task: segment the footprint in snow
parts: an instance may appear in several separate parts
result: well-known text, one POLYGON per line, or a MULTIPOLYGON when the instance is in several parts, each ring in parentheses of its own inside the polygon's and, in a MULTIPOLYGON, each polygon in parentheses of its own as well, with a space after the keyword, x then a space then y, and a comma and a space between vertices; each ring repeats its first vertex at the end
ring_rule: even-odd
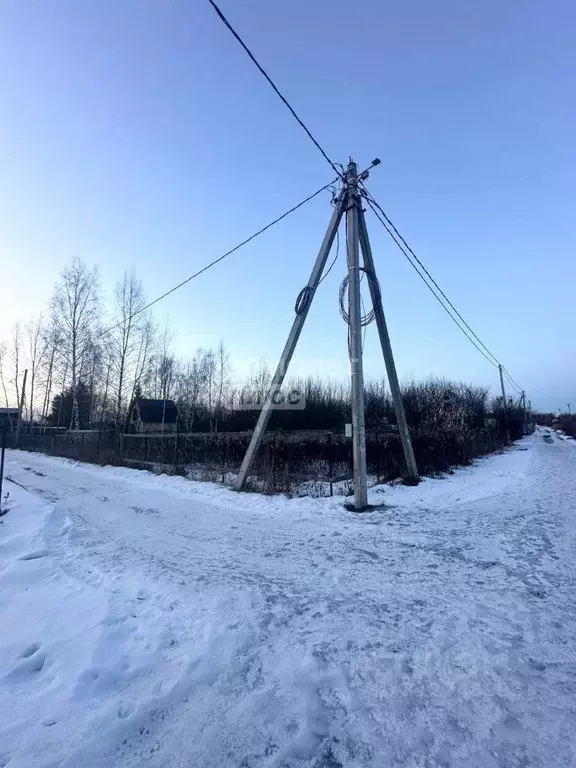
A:
POLYGON ((46 549, 40 549, 27 553, 19 557, 18 560, 23 561, 27 561, 39 559, 46 557, 48 553, 46 549))
POLYGON ((20 655, 20 659, 15 665, 11 672, 4 678, 9 681, 23 681, 32 679, 43 670, 46 660, 46 654, 41 651, 41 644, 37 643, 31 643, 20 655))
POLYGON ((25 659, 30 657, 34 655, 40 648, 42 644, 36 643, 32 643, 21 653, 20 658, 25 659))

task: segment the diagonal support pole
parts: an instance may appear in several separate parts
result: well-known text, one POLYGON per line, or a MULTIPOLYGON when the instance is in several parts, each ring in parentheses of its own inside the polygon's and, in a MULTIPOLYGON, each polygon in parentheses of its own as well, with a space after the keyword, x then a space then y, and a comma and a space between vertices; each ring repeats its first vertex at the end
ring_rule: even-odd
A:
POLYGON ((337 200, 331 219, 307 285, 307 292, 305 296, 299 313, 297 313, 273 378, 254 431, 234 486, 235 490, 239 491, 243 489, 247 478, 251 470, 255 456, 263 438, 270 418, 275 396, 282 385, 311 305, 347 203, 348 196, 345 190, 337 200))
POLYGON ((398 426, 406 464, 407 476, 410 480, 419 481, 419 475, 410 435, 393 355, 390 339, 383 309, 380 291, 377 282, 374 262, 363 210, 360 205, 359 210, 359 237, 365 268, 374 279, 368 279, 370 291, 380 342, 385 363, 398 426))

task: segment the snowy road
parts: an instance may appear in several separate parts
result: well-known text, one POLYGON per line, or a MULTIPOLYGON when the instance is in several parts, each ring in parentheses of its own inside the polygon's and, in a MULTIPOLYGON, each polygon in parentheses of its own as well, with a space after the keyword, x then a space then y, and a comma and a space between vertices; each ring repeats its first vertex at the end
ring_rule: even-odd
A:
POLYGON ((492 457, 442 480, 427 480, 416 488, 383 488, 370 499, 387 507, 357 517, 343 508, 342 499, 290 500, 238 494, 208 485, 128 470, 80 465, 35 454, 9 452, 6 467, 13 504, 0 529, 0 768, 82 768, 296 767, 402 766, 406 768, 576 766, 576 448, 555 436, 549 444, 540 431, 503 455, 492 457))

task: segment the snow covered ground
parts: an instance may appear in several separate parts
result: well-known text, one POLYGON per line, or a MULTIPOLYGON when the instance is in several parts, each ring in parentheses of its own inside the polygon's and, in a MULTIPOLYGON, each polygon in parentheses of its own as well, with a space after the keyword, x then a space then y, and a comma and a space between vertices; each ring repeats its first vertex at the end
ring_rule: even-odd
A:
POLYGON ((576 766, 576 452, 570 443, 540 430, 504 454, 488 458, 443 480, 427 480, 417 487, 381 487, 372 491, 370 500, 385 506, 358 516, 345 510, 342 498, 292 500, 235 493, 219 487, 125 469, 93 467, 35 454, 8 452, 6 466, 11 508, 0 525, 0 767, 5 768, 155 768, 400 766, 409 767, 576 766))

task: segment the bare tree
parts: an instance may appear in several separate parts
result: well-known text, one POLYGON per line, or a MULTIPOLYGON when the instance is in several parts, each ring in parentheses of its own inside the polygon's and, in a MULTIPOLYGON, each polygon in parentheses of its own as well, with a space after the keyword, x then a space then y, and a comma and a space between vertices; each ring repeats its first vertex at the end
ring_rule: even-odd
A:
POLYGON ((9 407, 9 401, 7 389, 4 374, 4 361, 6 353, 6 347, 5 343, 0 343, 0 380, 3 390, 5 401, 6 407, 9 407))
POLYGON ((206 351, 204 356, 205 380, 206 404, 209 417, 210 431, 214 432, 214 406, 217 396, 217 362, 216 355, 212 349, 206 351))
POLYGON ((252 391, 252 395, 256 397, 258 403, 263 403, 265 398, 269 391, 272 380, 272 374, 268 363, 266 359, 261 359, 258 364, 258 366, 249 380, 249 385, 252 391))
POLYGON ((173 336, 168 319, 165 319, 159 342, 159 348, 155 357, 154 374, 154 396, 161 399, 169 399, 174 386, 176 375, 176 361, 174 356, 170 350, 170 344, 173 336))
POLYGON ((43 368, 44 380, 44 394, 41 418, 44 422, 49 414, 54 375, 59 357, 61 357, 59 330, 51 323, 45 330, 44 335, 44 343, 45 353, 43 359, 44 364, 43 368))
POLYGON ((185 426, 186 431, 191 431, 194 425, 206 380, 205 350, 201 349, 197 349, 191 361, 188 362, 178 378, 178 403, 179 417, 181 421, 185 426))
POLYGON ((142 390, 145 386, 149 385, 150 363, 153 354, 156 335, 156 327, 151 315, 147 313, 144 318, 139 336, 138 345, 135 361, 131 392, 129 400, 128 417, 129 417, 133 402, 137 392, 142 390))
POLYGON ((28 355, 30 367, 30 382, 28 414, 28 420, 32 426, 34 415, 34 399, 39 370, 46 352, 46 348, 45 337, 43 333, 43 325, 42 314, 37 317, 30 319, 25 328, 26 332, 28 347, 28 355))
POLYGON ((114 316, 115 326, 111 332, 113 356, 113 368, 115 376, 115 395, 116 421, 119 428, 123 421, 127 409, 130 404, 126 399, 131 399, 134 388, 134 375, 137 369, 141 350, 142 334, 146 332, 146 326, 148 319, 142 311, 145 305, 145 298, 142 289, 142 285, 133 272, 125 272, 122 279, 117 283, 115 294, 115 312, 114 316))
POLYGON ((80 260, 76 258, 70 265, 64 269, 55 287, 51 305, 53 323, 59 333, 66 367, 71 373, 72 409, 70 429, 79 429, 78 388, 82 368, 93 341, 93 331, 97 325, 99 305, 99 288, 96 268, 90 269, 80 260))
POLYGON ((102 432, 106 415, 106 410, 108 406, 108 400, 110 380, 114 362, 113 357, 113 353, 108 353, 105 357, 103 363, 106 373, 105 378, 104 389, 102 394, 100 415, 98 427, 99 432, 98 445, 99 446, 101 437, 100 436, 102 432))
POLYGON ((103 349, 98 335, 92 337, 86 346, 85 354, 83 356, 79 379, 87 384, 89 396, 88 408, 89 422, 89 426, 92 427, 95 419, 96 405, 96 390, 98 382, 100 381, 103 370, 103 349))
POLYGON ((12 343, 11 356, 13 376, 12 383, 16 393, 16 402, 20 404, 20 387, 19 383, 21 356, 21 328, 20 323, 18 320, 13 327, 12 343))
POLYGON ((230 383, 230 372, 229 355, 225 350, 223 342, 221 340, 216 352, 216 398, 214 420, 214 431, 218 431, 218 421, 222 413, 225 393, 230 383))

